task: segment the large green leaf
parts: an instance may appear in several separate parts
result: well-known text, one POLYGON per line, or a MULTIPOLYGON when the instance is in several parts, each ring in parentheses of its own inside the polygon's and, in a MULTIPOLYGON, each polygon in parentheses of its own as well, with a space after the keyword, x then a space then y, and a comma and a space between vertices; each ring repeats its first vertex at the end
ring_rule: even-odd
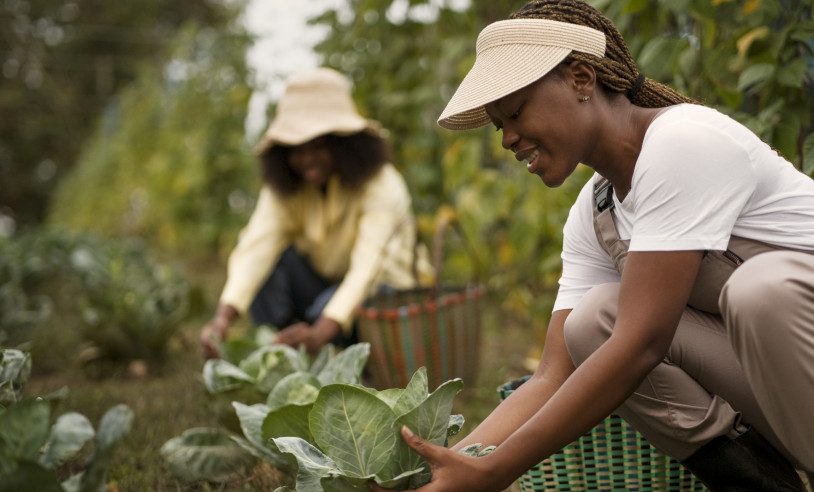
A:
POLYGON ((61 486, 59 481, 54 471, 50 469, 44 468, 41 464, 30 461, 22 461, 17 463, 13 471, 6 474, 0 473, 0 490, 12 492, 20 491, 53 492, 65 492, 61 486))
POLYGON ((321 349, 309 368, 309 371, 316 376, 318 374, 322 371, 329 361, 335 357, 336 353, 336 347, 332 344, 326 344, 321 349))
POLYGON ((396 406, 398 402, 405 390, 401 388, 389 388, 375 393, 377 397, 386 403, 392 408, 396 406))
POLYGON ((173 475, 183 482, 190 482, 201 480, 224 481, 242 472, 243 469, 254 464, 254 457, 234 442, 228 434, 218 429, 210 428, 193 428, 187 430, 179 436, 169 440, 162 446, 161 451, 173 475))
POLYGON ((45 443, 48 437, 50 422, 50 407, 48 403, 42 400, 32 400, 30 401, 23 401, 4 410, 0 410, 0 456, 4 455, 15 459, 36 461, 40 449, 45 443))
POLYGON ((119 404, 108 410, 100 421, 96 435, 94 455, 87 462, 84 470, 79 481, 79 492, 97 492, 105 489, 109 464, 112 458, 115 447, 131 430, 133 415, 132 409, 123 404, 119 404))
POLYGON ((288 404, 307 404, 311 403, 316 399, 319 389, 322 385, 318 379, 308 371, 298 371, 284 377, 277 383, 269 394, 267 399, 266 404, 271 410, 288 404))
POLYGON ((262 423, 262 438, 266 440, 282 437, 298 437, 310 443, 314 444, 314 439, 311 433, 309 425, 309 415, 314 404, 299 405, 295 404, 290 404, 271 410, 262 423))
POLYGON ((292 454, 296 458, 298 465, 298 469, 296 491, 317 491, 321 490, 320 480, 324 477, 340 474, 341 472, 337 467, 336 463, 319 449, 311 444, 297 437, 280 437, 273 440, 281 452, 292 454))
MULTIPOLYGON (((398 433, 402 426, 406 426, 424 439, 434 444, 444 446, 446 442, 450 420, 450 414, 454 396, 464 388, 461 379, 454 379, 443 384, 431 394, 415 408, 397 419, 394 426, 394 432, 398 433)), ((419 485, 429 480, 429 467, 420 456, 401 439, 398 439, 394 453, 395 458, 389 463, 387 470, 381 473, 382 478, 387 478, 424 467, 426 474, 417 482, 413 480, 412 485, 419 485)))
POLYGON ((775 65, 767 63, 759 63, 749 67, 740 74, 737 86, 737 90, 742 91, 753 90, 758 90, 774 76, 776 69, 775 65))
POLYGON ((239 421, 244 436, 253 444, 262 450, 267 450, 262 434, 262 425, 263 421, 268 414, 270 410, 267 406, 262 404, 246 405, 237 401, 233 401, 232 403, 239 421))
POLYGON ((375 474, 388 463, 397 439, 392 429, 396 416, 388 405, 373 394, 349 385, 336 384, 323 387, 309 415, 309 425, 315 441, 320 448, 335 461, 343 473, 351 477, 366 477, 375 474))
POLYGON ((60 416, 51 428, 49 437, 43 452, 39 459, 39 463, 49 469, 55 469, 73 456, 89 441, 94 437, 95 432, 91 423, 85 416, 75 412, 71 412, 60 416))
POLYGON ((405 389, 401 394, 393 408, 395 415, 400 416, 414 409, 423 401, 427 398, 428 392, 428 384, 426 367, 421 367, 414 373, 405 389))
POLYGON ((217 393, 239 388, 247 384, 251 385, 255 382, 254 378, 233 364, 225 360, 219 359, 210 359, 206 361, 203 370, 203 375, 204 383, 210 393, 217 393))
POLYGON ((371 490, 367 483, 359 484, 355 484, 342 477, 336 476, 328 476, 322 478, 320 481, 321 491, 326 492, 367 492, 371 490))
POLYGON ((349 346, 343 350, 333 358, 328 360, 325 366, 319 373, 317 377, 323 386, 335 383, 359 383, 362 371, 367 361, 370 351, 370 347, 369 343, 363 342, 349 346))

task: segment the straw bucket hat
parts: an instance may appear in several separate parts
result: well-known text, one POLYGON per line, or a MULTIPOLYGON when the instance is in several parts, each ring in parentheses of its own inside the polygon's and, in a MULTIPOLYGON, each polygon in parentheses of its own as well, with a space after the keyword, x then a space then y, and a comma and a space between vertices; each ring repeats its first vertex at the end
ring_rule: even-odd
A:
POLYGON ((541 78, 562 61, 573 51, 590 54, 602 58, 605 53, 606 42, 604 33, 590 27, 545 19, 510 19, 489 24, 479 35, 476 46, 476 61, 456 91, 437 121, 443 128, 459 130, 476 128, 488 124, 490 120, 483 106, 497 100, 526 86, 541 78))
POLYGON ((257 154, 261 154, 274 145, 297 146, 325 134, 350 135, 365 130, 378 132, 380 128, 377 122, 363 118, 357 111, 351 95, 350 84, 344 76, 336 71, 328 68, 318 68, 313 70, 292 75, 286 81, 286 89, 277 106, 277 113, 256 149, 257 154))

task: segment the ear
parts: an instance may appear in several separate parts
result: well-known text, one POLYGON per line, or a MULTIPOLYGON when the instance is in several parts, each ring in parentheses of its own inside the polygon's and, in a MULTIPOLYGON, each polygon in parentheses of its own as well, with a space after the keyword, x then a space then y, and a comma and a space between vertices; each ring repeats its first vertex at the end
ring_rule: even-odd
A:
POLYGON ((567 67, 565 71, 572 87, 579 93, 589 96, 593 94, 597 84, 596 73, 593 67, 587 63, 577 60, 573 60, 567 67))

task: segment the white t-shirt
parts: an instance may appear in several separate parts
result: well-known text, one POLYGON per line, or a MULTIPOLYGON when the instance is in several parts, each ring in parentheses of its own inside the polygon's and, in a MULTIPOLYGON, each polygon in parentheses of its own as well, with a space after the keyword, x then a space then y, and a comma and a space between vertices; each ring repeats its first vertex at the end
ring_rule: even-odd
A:
MULTIPOLYGON (((814 180, 797 170, 746 127, 718 111, 703 106, 684 104, 667 109, 652 122, 645 135, 641 151, 633 172, 631 189, 623 203, 614 195, 616 225, 621 238, 630 240, 630 251, 725 250, 731 234, 793 249, 814 250, 814 180)), ((571 209, 564 229, 563 270, 554 310, 571 309, 590 288, 603 283, 620 281, 620 277, 608 255, 598 242, 593 225, 593 185, 598 176, 594 176, 583 188, 571 209)))

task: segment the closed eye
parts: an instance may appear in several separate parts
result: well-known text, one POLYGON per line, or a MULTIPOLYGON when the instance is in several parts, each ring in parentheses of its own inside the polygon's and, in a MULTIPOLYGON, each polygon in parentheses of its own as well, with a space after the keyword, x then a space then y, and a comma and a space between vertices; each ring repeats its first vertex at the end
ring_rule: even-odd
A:
POLYGON ((511 120, 515 120, 519 118, 520 114, 521 114, 524 107, 524 105, 520 105, 518 108, 510 117, 511 120))

